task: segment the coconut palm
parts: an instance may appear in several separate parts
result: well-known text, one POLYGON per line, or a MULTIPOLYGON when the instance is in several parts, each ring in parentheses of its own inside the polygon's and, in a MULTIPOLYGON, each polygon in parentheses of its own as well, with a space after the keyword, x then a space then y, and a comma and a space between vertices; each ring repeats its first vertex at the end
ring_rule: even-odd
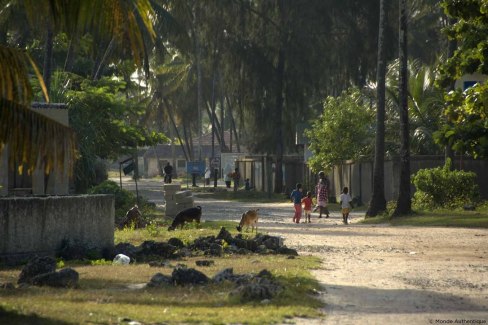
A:
POLYGON ((407 47, 407 0, 399 0, 400 5, 399 28, 399 63, 400 67, 399 72, 399 95, 400 127, 400 137, 401 141, 400 148, 400 178, 399 193, 397 201, 397 205, 393 215, 398 216, 404 215, 411 212, 410 170, 410 153, 408 103, 408 88, 407 47))
POLYGON ((386 202, 384 190, 384 166, 385 144, 385 85, 386 69, 384 37, 386 22, 385 0, 380 0, 380 17, 379 22, 378 45, 377 74, 377 104, 376 121, 377 127, 375 145, 374 167, 373 180, 373 187, 372 196, 366 215, 367 216, 373 217, 386 210, 386 202))
MULTIPOLYGON (((73 165, 74 148, 74 134, 67 128, 31 110, 32 91, 29 81, 29 66, 34 70, 43 90, 46 101, 50 101, 42 77, 28 53, 18 48, 11 48, 0 44, 0 149, 8 148, 9 163, 12 168, 15 162, 21 166, 25 165, 30 172, 41 162, 45 170, 48 174, 56 161, 63 167, 66 155, 69 168, 73 165)), ((100 1, 96 0, 31 0, 17 1, 6 1, 5 8, 13 6, 25 12, 32 28, 43 28, 48 20, 56 31, 64 31, 71 35, 88 31, 95 35, 106 35, 120 42, 128 40, 136 64, 142 65, 145 49, 143 31, 147 31, 153 37, 152 20, 152 9, 148 0, 133 0, 129 1, 111 0, 100 1)), ((2 10, 0 15, 7 13, 2 10)))

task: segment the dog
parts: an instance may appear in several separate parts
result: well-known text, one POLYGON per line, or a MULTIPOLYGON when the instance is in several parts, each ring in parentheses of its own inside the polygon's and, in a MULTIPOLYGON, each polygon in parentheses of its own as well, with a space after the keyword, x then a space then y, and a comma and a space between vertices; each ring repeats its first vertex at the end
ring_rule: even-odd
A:
POLYGON ((250 225, 252 228, 251 232, 253 232, 255 227, 256 229, 256 234, 257 232, 258 213, 259 209, 255 209, 257 210, 249 210, 242 214, 241 220, 239 224, 240 225, 236 227, 239 232, 241 232, 243 226, 247 226, 247 232, 250 225))
POLYGON ((175 217, 170 227, 168 227, 168 231, 170 231, 175 230, 179 225, 182 230, 184 224, 187 222, 191 222, 196 221, 197 223, 201 223, 200 222, 202 211, 201 206, 195 206, 197 207, 189 208, 179 212, 175 217))

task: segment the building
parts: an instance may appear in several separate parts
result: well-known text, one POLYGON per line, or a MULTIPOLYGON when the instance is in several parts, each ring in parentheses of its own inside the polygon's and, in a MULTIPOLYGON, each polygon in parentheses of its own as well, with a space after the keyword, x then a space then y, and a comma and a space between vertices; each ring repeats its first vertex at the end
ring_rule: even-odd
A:
MULTIPOLYGON (((180 144, 160 144, 147 149, 143 156, 144 164, 144 177, 153 177, 162 174, 162 169, 168 162, 172 165, 177 176, 186 174, 187 159, 180 144)), ((219 168, 221 159, 221 148, 216 137, 214 140, 213 158, 212 155, 212 133, 204 134, 201 139, 197 138, 193 140, 193 154, 195 160, 199 160, 198 146, 201 140, 201 155, 201 160, 204 161, 206 166, 210 166, 212 158, 217 165, 216 168, 219 168)), ((231 144, 231 135, 229 131, 224 131, 224 140, 225 144, 231 144)), ((237 153, 237 147, 233 146, 231 151, 227 145, 224 150, 225 153, 237 153)))
MULTIPOLYGON (((48 175, 45 174, 43 165, 39 163, 35 170, 30 174, 24 169, 20 173, 17 165, 12 168, 9 165, 8 151, 6 147, 0 154, 0 196, 17 195, 65 195, 69 194, 69 174, 66 165, 63 169, 55 167, 53 171, 48 175)), ((32 109, 41 114, 65 126, 69 127, 68 110, 66 104, 46 103, 32 103, 32 109)))

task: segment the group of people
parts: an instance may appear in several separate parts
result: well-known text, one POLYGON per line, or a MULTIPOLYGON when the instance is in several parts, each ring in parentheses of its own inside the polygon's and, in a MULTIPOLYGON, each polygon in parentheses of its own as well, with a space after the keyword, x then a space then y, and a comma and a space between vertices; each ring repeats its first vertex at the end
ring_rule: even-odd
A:
MULTIPOLYGON (((302 215, 302 204, 304 212, 305 222, 310 223, 313 202, 312 197, 312 192, 309 190, 303 198, 303 189, 301 183, 297 183, 295 188, 291 193, 290 197, 294 205, 294 209, 295 211, 293 219, 293 223, 300 223, 302 215)), ((317 203, 312 212, 319 210, 319 218, 322 218, 322 215, 325 214, 325 218, 329 218, 328 201, 329 180, 323 171, 320 171, 318 175, 320 177, 315 189, 317 203)), ((352 209, 352 199, 348 192, 348 187, 344 187, 340 197, 341 210, 343 218, 343 223, 348 224, 349 222, 349 217, 350 209, 352 209)))

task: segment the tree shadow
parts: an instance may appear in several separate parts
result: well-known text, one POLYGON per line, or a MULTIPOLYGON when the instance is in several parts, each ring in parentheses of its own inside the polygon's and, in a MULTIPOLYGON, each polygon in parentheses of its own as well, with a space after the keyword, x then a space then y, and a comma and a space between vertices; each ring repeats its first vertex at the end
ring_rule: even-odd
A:
POLYGON ((15 311, 8 311, 0 306, 0 324, 19 325, 27 325, 25 324, 34 325, 67 325, 72 323, 56 320, 49 318, 41 317, 35 314, 24 315, 20 314, 15 311))
POLYGON ((360 313, 383 314, 405 314, 434 312, 435 313, 443 313, 447 312, 452 313, 486 312, 488 306, 468 298, 448 293, 442 293, 428 290, 410 289, 390 289, 372 288, 356 286, 334 285, 325 285, 326 294, 324 299, 327 305, 326 310, 330 310, 335 312, 360 313))

